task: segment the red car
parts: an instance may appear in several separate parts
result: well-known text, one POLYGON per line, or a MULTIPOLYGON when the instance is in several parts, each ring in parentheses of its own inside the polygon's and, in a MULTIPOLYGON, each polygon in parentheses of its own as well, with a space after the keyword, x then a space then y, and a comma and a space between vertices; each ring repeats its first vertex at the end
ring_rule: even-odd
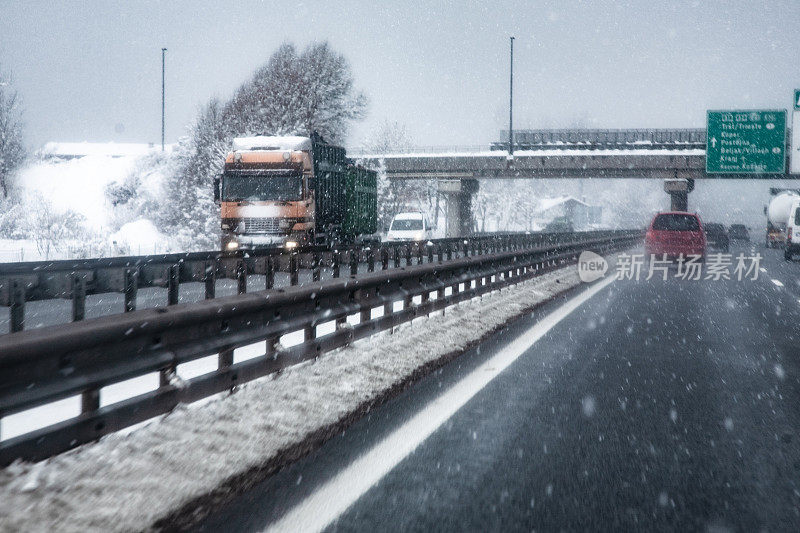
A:
POLYGON ((706 251, 706 239, 702 224, 698 215, 686 212, 663 212, 655 215, 646 233, 645 242, 646 253, 648 258, 653 254, 660 259, 665 253, 670 258, 676 258, 682 254, 685 258, 690 255, 698 255, 704 258, 706 251))

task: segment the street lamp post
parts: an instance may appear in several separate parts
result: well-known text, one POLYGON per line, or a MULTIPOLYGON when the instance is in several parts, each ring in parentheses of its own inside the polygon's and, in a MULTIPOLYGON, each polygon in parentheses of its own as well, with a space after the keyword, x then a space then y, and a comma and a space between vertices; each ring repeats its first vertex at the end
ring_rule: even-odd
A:
POLYGON ((162 153, 165 149, 165 53, 168 48, 162 48, 162 113, 161 136, 161 141, 162 153))
POLYGON ((513 49, 514 39, 513 35, 510 39, 510 74, 509 97, 510 102, 509 106, 509 158, 513 158, 513 49))

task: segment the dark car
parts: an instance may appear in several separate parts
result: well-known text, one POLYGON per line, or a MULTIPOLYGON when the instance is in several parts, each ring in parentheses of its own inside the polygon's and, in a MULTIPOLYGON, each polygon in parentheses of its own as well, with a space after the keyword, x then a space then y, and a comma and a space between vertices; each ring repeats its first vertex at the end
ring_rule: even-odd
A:
POLYGON ((709 223, 704 224, 704 228, 706 236, 706 242, 708 247, 725 252, 729 252, 729 235, 724 225, 719 223, 709 223))
POLYGON ((748 231, 745 225, 741 224, 734 224, 730 226, 729 232, 729 236, 730 240, 734 240, 749 241, 750 239, 748 231))

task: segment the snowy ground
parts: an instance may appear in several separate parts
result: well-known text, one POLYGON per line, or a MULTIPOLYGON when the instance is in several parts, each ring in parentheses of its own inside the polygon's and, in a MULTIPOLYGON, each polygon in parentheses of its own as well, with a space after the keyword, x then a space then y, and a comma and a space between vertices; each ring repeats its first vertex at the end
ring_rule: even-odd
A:
POLYGON ((291 368, 276 377, 268 377, 243 386, 236 393, 181 408, 130 433, 109 435, 99 442, 34 465, 16 463, 0 472, 0 531, 57 529, 63 531, 110 530, 118 531, 139 530, 224 485, 226 481, 256 469, 269 470, 280 466, 285 457, 314 441, 336 433, 342 423, 424 369, 459 352, 530 307, 580 283, 574 265, 513 287, 451 307, 444 314, 438 313, 360 341, 322 356, 317 362, 291 368))
POLYGON ((142 255, 172 251, 170 239, 159 231, 150 220, 139 218, 126 212, 124 206, 115 206, 107 194, 107 188, 129 184, 135 175, 140 181, 136 184, 137 194, 156 199, 164 198, 162 168, 152 161, 158 155, 157 148, 136 144, 94 143, 48 143, 36 158, 32 158, 19 170, 15 188, 23 206, 18 223, 34 233, 42 234, 39 240, 43 241, 46 234, 39 211, 60 215, 70 210, 79 216, 83 233, 76 242, 64 241, 53 242, 46 252, 31 239, 0 239, 0 262, 34 261, 117 255, 142 255))
MULTIPOLYGON (((0 239, 0 263, 30 261, 36 261, 44 259, 33 240, 23 239, 0 239)), ((57 257, 51 257, 51 259, 57 259, 57 257)))

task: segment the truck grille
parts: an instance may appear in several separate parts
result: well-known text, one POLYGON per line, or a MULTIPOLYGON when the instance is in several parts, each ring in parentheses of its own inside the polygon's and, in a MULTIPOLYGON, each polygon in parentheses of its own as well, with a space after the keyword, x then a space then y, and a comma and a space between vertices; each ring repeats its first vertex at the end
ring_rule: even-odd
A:
POLYGON ((245 233, 252 234, 280 233, 282 232, 279 226, 279 218, 243 218, 242 221, 245 225, 245 233))

